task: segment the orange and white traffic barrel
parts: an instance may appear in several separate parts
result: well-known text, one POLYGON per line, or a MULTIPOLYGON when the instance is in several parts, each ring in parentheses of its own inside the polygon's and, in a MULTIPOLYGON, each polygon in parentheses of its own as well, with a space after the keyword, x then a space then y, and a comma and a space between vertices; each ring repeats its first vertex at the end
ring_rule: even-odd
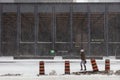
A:
POLYGON ((45 75, 44 62, 45 61, 40 61, 39 64, 39 75, 45 75))
POLYGON ((94 72, 97 71, 99 71, 98 68, 96 61, 93 57, 91 60, 92 67, 94 72))
POLYGON ((111 60, 107 59, 105 61, 105 71, 108 71, 106 72, 110 71, 110 61, 111 60))
POLYGON ((70 62, 69 61, 65 61, 65 74, 70 74, 70 62))

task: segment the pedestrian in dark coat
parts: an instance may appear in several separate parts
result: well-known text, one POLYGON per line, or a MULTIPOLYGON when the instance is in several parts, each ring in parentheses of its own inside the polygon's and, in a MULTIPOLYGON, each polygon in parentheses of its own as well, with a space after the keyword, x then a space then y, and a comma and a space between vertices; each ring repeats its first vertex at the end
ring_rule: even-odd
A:
POLYGON ((84 49, 81 49, 80 52, 81 60, 80 64, 81 66, 81 70, 83 70, 83 66, 84 66, 84 70, 86 70, 86 57, 84 51, 84 49))

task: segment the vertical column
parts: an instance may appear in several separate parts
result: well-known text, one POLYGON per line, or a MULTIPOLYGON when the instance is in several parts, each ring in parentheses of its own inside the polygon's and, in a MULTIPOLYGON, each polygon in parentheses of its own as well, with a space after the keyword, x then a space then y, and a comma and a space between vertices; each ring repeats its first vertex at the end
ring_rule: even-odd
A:
POLYGON ((56 21, 55 10, 55 6, 53 4, 52 11, 52 18, 53 16, 52 21, 52 30, 51 28, 52 32, 52 49, 55 49, 55 45, 56 33, 56 21))
POLYGON ((81 35, 81 39, 80 42, 81 40, 80 45, 80 49, 83 49, 83 26, 81 26, 80 33, 81 31, 80 37, 81 35))
MULTIPOLYGON (((104 17, 104 38, 105 48, 106 52, 105 53, 107 52, 106 47, 106 6, 105 4, 105 8, 104 17)), ((107 55, 106 53, 105 55, 107 55)))
POLYGON ((34 9, 34 16, 35 20, 34 18, 35 28, 35 34, 34 32, 35 36, 35 55, 39 54, 38 53, 38 47, 37 43, 38 39, 38 26, 39 22, 38 11, 38 6, 39 5, 35 4, 34 9))
POLYGON ((71 3, 70 8, 70 52, 72 50, 73 46, 73 26, 71 25, 73 25, 72 21, 73 15, 72 16, 73 8, 73 3, 71 3))
POLYGON ((105 7, 105 11, 104 20, 105 18, 104 27, 104 34, 105 38, 106 50, 106 56, 110 55, 108 53, 108 15, 107 17, 108 13, 108 6, 106 2, 105 7))
POLYGON ((70 8, 70 55, 72 55, 73 45, 73 24, 72 20, 73 16, 72 14, 73 10, 73 3, 71 3, 70 8))
POLYGON ((90 38, 91 40, 91 36, 90 32, 91 34, 90 22, 90 8, 89 3, 87 7, 88 9, 88 26, 87 24, 88 28, 88 55, 92 54, 91 53, 91 43, 90 38))
POLYGON ((19 55, 19 51, 20 43, 21 39, 20 41, 21 35, 21 19, 20 8, 20 4, 18 4, 17 7, 17 55, 19 55))
POLYGON ((1 38, 2 34, 1 36, 1 31, 2 27, 1 29, 2 25, 2 4, 0 4, 0 55, 3 55, 1 49, 1 44, 2 46, 1 42, 2 44, 1 38))

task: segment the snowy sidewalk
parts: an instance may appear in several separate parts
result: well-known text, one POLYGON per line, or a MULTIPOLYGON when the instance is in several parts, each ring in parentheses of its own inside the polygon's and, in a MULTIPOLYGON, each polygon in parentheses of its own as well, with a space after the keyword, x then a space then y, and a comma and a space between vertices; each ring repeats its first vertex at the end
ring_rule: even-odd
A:
MULTIPOLYGON (((64 61, 69 60, 70 62, 70 73, 75 72, 81 71, 80 70, 80 61, 82 60, 78 59, 62 59, 58 60, 44 59, 29 59, 15 60, 11 58, 8 59, 2 58, 0 60, 0 75, 11 74, 21 74, 20 76, 16 75, 18 76, 0 76, 0 80, 120 80, 120 75, 104 75, 100 74, 84 75, 61 75, 65 73, 64 71, 65 67, 64 65, 64 61), (39 61, 44 61, 45 63, 45 74, 47 75, 43 76, 39 76, 38 78, 37 74, 39 73, 39 61), (55 70, 57 74, 56 76, 48 76, 49 74, 52 70, 55 70)), ((114 71, 115 73, 118 70, 120 70, 120 60, 112 59, 110 61, 110 69, 114 71)), ((99 70, 100 71, 106 70, 105 69, 105 61, 104 59, 102 60, 96 60, 99 70)), ((87 69, 87 71, 92 71, 92 67, 91 64, 90 59, 87 59, 87 65, 86 63, 87 69)))
POLYGON ((90 76, 86 75, 79 75, 81 76, 75 75, 61 75, 59 76, 44 76, 34 77, 30 76, 32 77, 0 77, 0 80, 120 80, 120 76, 116 76, 114 75, 110 76, 106 75, 88 75, 90 76))
MULTIPOLYGON (((0 63, 0 75, 9 74, 7 73, 12 74, 22 74, 24 76, 28 75, 31 76, 36 76, 39 72, 39 61, 41 60, 13 60, 13 62, 6 62, 8 61, 4 62, 0 61, 1 62, 3 63, 0 63)), ((45 74, 49 74, 52 70, 55 70, 57 74, 57 75, 64 74, 64 61, 66 60, 57 60, 59 61, 55 60, 57 61, 51 60, 45 60, 45 74)), ((80 70, 80 60, 70 60, 70 73, 75 72, 81 71, 80 70)), ((109 68, 115 72, 116 70, 120 70, 120 60, 111 60, 110 62, 110 66, 112 66, 109 68)), ((99 70, 101 71, 105 70, 105 60, 96 60, 96 61, 98 65, 99 70)), ((87 60, 87 65, 86 63, 87 69, 87 71, 92 71, 92 68, 90 60, 87 60)))

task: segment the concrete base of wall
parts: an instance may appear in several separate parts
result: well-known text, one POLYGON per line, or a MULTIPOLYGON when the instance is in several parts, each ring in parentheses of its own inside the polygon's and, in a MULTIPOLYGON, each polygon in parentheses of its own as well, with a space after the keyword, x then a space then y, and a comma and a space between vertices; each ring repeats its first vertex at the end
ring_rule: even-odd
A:
MULTIPOLYGON (((69 59, 80 59, 80 56, 14 56, 14 59, 52 59, 56 60, 69 59)), ((86 56, 86 59, 91 59, 92 58, 99 59, 103 59, 103 57, 101 56, 86 56)))

